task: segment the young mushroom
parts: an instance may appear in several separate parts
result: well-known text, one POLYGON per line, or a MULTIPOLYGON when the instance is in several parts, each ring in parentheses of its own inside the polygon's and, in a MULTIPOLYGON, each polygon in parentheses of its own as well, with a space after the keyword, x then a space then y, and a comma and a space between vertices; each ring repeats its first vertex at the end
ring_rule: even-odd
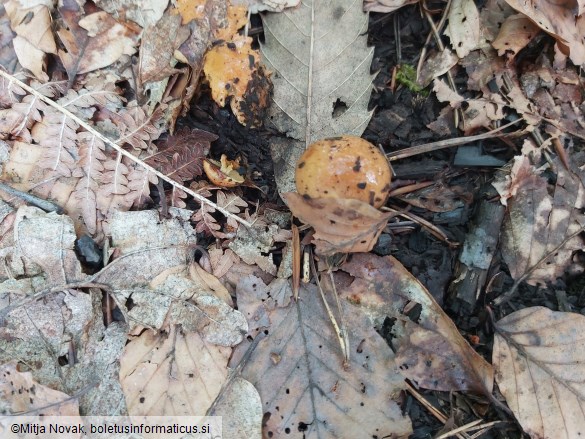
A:
POLYGON ((392 173, 386 157, 378 148, 369 142, 359 137, 348 135, 324 139, 311 144, 300 158, 297 164, 295 175, 297 192, 307 198, 336 198, 357 199, 379 209, 386 201, 390 188, 392 173))

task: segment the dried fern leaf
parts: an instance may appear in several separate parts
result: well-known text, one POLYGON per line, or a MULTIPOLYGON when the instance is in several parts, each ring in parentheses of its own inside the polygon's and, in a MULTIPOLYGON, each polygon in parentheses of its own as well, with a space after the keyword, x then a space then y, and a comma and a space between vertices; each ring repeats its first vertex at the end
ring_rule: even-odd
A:
POLYGON ((154 154, 144 159, 144 161, 176 181, 182 183, 202 174, 202 162, 209 152, 210 147, 210 143, 219 138, 215 135, 199 129, 191 129, 184 127, 176 132, 176 133, 157 145, 158 151, 154 154))

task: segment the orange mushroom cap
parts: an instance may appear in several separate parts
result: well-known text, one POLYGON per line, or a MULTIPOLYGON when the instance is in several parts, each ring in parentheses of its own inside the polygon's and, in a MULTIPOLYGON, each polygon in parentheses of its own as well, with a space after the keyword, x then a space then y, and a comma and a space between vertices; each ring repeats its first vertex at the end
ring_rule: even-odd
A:
POLYGON ((359 137, 348 135, 324 139, 311 144, 303 154, 297 163, 295 175, 298 194, 311 198, 337 198, 356 199, 378 208, 384 204, 388 196, 392 174, 388 161, 382 152, 375 146, 369 142, 359 137))

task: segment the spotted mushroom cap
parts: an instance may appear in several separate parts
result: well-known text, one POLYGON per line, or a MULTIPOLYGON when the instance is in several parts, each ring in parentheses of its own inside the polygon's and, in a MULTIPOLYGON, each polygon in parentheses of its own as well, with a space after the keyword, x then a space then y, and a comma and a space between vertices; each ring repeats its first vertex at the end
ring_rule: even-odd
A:
POLYGON ((295 177, 297 190, 299 194, 309 198, 346 198, 360 200, 378 208, 384 204, 388 196, 392 174, 387 159, 377 147, 360 137, 345 135, 344 136, 324 139, 311 144, 297 162, 295 177))

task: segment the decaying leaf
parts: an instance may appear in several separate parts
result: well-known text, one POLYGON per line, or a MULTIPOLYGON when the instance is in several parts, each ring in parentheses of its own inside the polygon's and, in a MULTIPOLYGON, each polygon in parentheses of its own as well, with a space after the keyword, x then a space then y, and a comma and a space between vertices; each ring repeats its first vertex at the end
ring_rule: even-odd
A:
POLYGON ((202 174, 202 160, 209 154, 210 143, 217 139, 217 135, 198 129, 191 129, 184 127, 179 130, 173 135, 169 136, 162 142, 158 144, 158 151, 144 160, 149 164, 175 180, 182 183, 188 180, 194 179, 202 174))
POLYGON ((558 178, 550 196, 547 179, 535 171, 527 157, 519 157, 515 159, 509 184, 503 194, 509 193, 513 196, 507 200, 508 208, 503 224, 502 239, 502 254, 514 279, 518 279, 538 264, 537 268, 530 273, 526 280, 530 285, 553 283, 569 269, 583 270, 573 262, 573 253, 583 247, 582 237, 575 236, 561 248, 557 248, 567 238, 585 225, 585 219, 580 209, 585 205, 585 188, 583 184, 584 175, 578 164, 584 161, 583 154, 574 154, 571 158, 571 170, 565 169, 558 158, 554 160, 558 178), (540 262, 545 256, 549 256, 545 262, 540 262))
POLYGON ((377 326, 381 326, 386 317, 397 319, 391 331, 395 337, 392 342, 396 350, 396 363, 400 368, 402 374, 424 388, 447 391, 464 390, 490 395, 493 384, 493 369, 480 355, 476 353, 460 334, 455 325, 436 302, 422 284, 393 257, 380 257, 370 254, 356 254, 340 268, 356 278, 350 286, 340 290, 342 297, 357 305, 366 312, 377 326), (420 313, 416 321, 404 312, 408 309, 420 313))
POLYGON ((507 54, 512 58, 523 48, 531 42, 534 37, 538 34, 539 30, 538 26, 531 20, 522 14, 515 14, 506 18, 496 39, 492 42, 492 46, 497 50, 500 56, 507 54))
POLYGON ((219 396, 213 411, 210 415, 217 416, 222 416, 222 434, 227 438, 258 438, 262 437, 262 421, 263 417, 262 406, 262 402, 260 396, 255 388, 250 382, 238 377, 231 382, 224 393, 219 396))
POLYGON ((489 98, 465 99, 456 92, 451 89, 446 83, 439 79, 435 79, 433 89, 440 101, 448 101, 453 108, 466 108, 463 112, 462 128, 466 134, 474 131, 482 127, 488 127, 495 121, 501 120, 505 116, 504 111, 504 102, 502 98, 495 94, 489 98))
POLYGON ((446 212, 455 210, 469 204, 473 201, 472 195, 462 187, 458 186, 447 186, 444 182, 439 180, 434 184, 400 197, 401 200, 411 205, 426 209, 435 212, 446 212))
MULTIPOLYGON (((186 331, 198 332, 206 342, 224 346, 232 346, 238 344, 247 328, 246 320, 240 312, 234 309, 224 301, 224 297, 215 296, 215 291, 203 282, 199 276, 192 280, 188 266, 181 265, 164 270, 152 280, 147 288, 122 289, 115 291, 120 303, 126 303, 130 300, 133 305, 127 312, 130 319, 130 330, 140 325, 156 329, 167 329, 170 324, 180 325, 186 331)), ((195 268, 192 273, 199 274, 195 268)))
MULTIPOLYGON (((393 360, 392 352, 384 340, 370 327, 366 318, 357 308, 348 303, 344 303, 343 310, 350 331, 351 361, 345 368, 337 339, 320 296, 313 285, 300 290, 299 300, 284 308, 278 308, 268 311, 270 326, 265 329, 259 327, 258 332, 266 331, 268 335, 257 344, 242 371, 242 377, 251 382, 258 390, 263 401, 264 421, 263 433, 268 437, 281 437, 287 433, 302 431, 306 437, 335 438, 346 437, 384 437, 407 438, 411 431, 410 420, 404 416, 395 401, 404 384, 393 360)), ((231 366, 235 367, 250 344, 245 342, 236 348, 231 366)), ((255 315, 255 309, 264 306, 249 300, 244 313, 255 315)))
POLYGON ((351 0, 330 2, 304 1, 296 8, 280 13, 268 13, 263 16, 265 43, 261 46, 263 59, 269 70, 273 72, 274 94, 267 121, 290 138, 273 142, 271 147, 279 193, 294 191, 294 171, 297 160, 309 144, 319 139, 346 134, 361 135, 370 119, 372 113, 367 109, 373 78, 369 71, 374 49, 366 48, 368 17, 362 10, 362 3, 351 0))
MULTIPOLYGON (((211 215, 216 211, 213 207, 206 204, 202 204, 200 209, 193 215, 192 219, 197 223, 196 229, 197 233, 204 232, 219 238, 233 237, 234 233, 239 229, 239 223, 229 218, 223 230, 217 220, 211 215)), ((233 193, 226 193, 218 189, 216 192, 217 200, 217 205, 232 213, 239 214, 248 204, 241 198, 233 193)))
POLYGON ((585 351, 585 317, 578 314, 552 311, 542 307, 530 307, 510 314, 497 322, 493 353, 493 362, 496 369, 496 381, 510 408, 525 432, 535 439, 579 438, 585 434, 585 369, 583 359, 585 351))
POLYGON ((3 402, 2 410, 0 412, 3 415, 12 415, 22 413, 31 412, 37 409, 41 409, 44 416, 79 416, 79 409, 77 400, 69 398, 69 395, 40 384, 34 380, 31 372, 22 372, 18 370, 16 360, 0 366, 0 398, 3 402))
POLYGON ((300 0, 232 0, 233 5, 246 5, 251 14, 256 14, 260 12, 266 11, 275 12, 280 12, 287 8, 296 7, 300 2, 300 0))
POLYGON ((564 1, 552 2, 545 0, 538 0, 527 2, 516 0, 505 0, 510 6, 528 17, 543 30, 555 38, 562 52, 570 58, 576 66, 585 63, 585 41, 582 39, 585 32, 585 16, 582 11, 577 12, 577 2, 564 1))
POLYGON ((17 0, 12 0, 5 3, 6 12, 8 17, 10 18, 12 31, 16 33, 13 43, 14 49, 20 63, 23 67, 28 69, 34 74, 36 78, 44 82, 48 81, 48 76, 44 71, 46 62, 45 58, 47 53, 56 53, 57 49, 51 27, 51 10, 45 5, 32 5, 28 8, 23 8, 17 0))
POLYGON ((453 0, 449 13, 449 23, 444 33, 450 38, 452 47, 459 57, 463 58, 471 51, 477 49, 480 45, 480 25, 478 9, 473 0, 453 0))
POLYGON ((96 0, 95 3, 101 9, 115 16, 123 16, 135 22, 143 28, 153 25, 160 20, 168 4, 168 0, 96 0))
POLYGON ((272 225, 266 227, 257 224, 249 229, 243 228, 239 228, 236 235, 236 239, 229 243, 229 248, 247 264, 256 264, 259 268, 272 275, 276 274, 277 270, 273 260, 273 254, 269 251, 274 242, 274 237, 278 231, 278 226, 272 225))
POLYGON ((54 213, 46 213, 35 207, 21 206, 17 212, 14 224, 14 246, 9 254, 5 255, 6 262, 11 268, 13 275, 30 277, 40 274, 45 276, 47 285, 53 286, 60 285, 81 281, 86 278, 81 269, 81 265, 74 252, 74 244, 76 237, 72 220, 67 216, 54 213))
POLYGON ((370 12, 390 13, 404 6, 411 4, 418 3, 418 0, 364 0, 364 10, 370 12))
POLYGON ((183 332, 179 327, 172 325, 167 333, 147 330, 128 344, 120 361, 120 380, 125 396, 129 415, 141 415, 204 416, 207 410, 215 399, 227 377, 227 364, 231 349, 210 344, 197 333, 183 332))
POLYGON ((81 74, 105 67, 117 61, 124 55, 132 55, 136 50, 137 31, 116 21, 111 15, 103 11, 96 12, 83 17, 83 11, 74 1, 68 1, 58 9, 67 28, 63 27, 56 31, 66 49, 57 51, 70 78, 74 78, 77 74, 81 74))
POLYGON ((176 61, 173 56, 174 51, 189 37, 189 30, 185 27, 181 27, 181 16, 166 14, 157 22, 144 30, 142 42, 140 46, 138 68, 138 74, 139 82, 143 87, 146 82, 161 81, 179 70, 174 68, 176 61))
POLYGON ((295 192, 282 193, 282 195, 294 216, 300 218, 303 222, 312 226, 315 230, 314 240, 318 253, 326 255, 341 252, 369 252, 376 243, 378 238, 392 214, 388 213, 383 213, 368 204, 357 200, 332 198, 306 199, 295 192))
POLYGON ((425 87, 429 85, 432 81, 434 79, 444 74, 457 64, 458 60, 457 56, 449 49, 445 48, 444 50, 437 52, 428 58, 423 65, 417 82, 420 86, 425 87))

